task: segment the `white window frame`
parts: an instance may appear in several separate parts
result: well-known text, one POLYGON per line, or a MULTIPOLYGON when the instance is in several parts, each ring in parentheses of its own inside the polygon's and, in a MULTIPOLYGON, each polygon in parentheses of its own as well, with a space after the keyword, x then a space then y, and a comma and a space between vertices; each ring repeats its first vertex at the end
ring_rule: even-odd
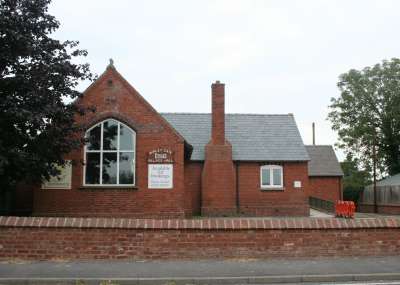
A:
POLYGON ((280 165, 264 165, 260 167, 260 183, 261 189, 283 189, 283 167, 280 165), (273 170, 280 170, 281 172, 281 178, 280 185, 273 185, 273 170), (263 185, 263 181, 262 174, 263 171, 269 171, 270 175, 270 185, 263 185))
POLYGON ((85 133, 85 138, 87 138, 90 131, 96 127, 101 126, 100 146, 100 150, 87 150, 87 144, 85 144, 84 149, 84 156, 83 179, 83 186, 96 187, 113 187, 118 186, 127 187, 131 187, 136 185, 136 132, 131 128, 125 124, 113 118, 107 118, 100 122, 87 129, 85 133), (103 170, 102 172, 103 164, 103 153, 117 153, 117 184, 103 184, 102 182, 103 170), (133 184, 119 184, 119 154, 122 152, 128 152, 133 153, 133 184), (99 180, 100 184, 86 184, 86 161, 87 153, 100 153, 100 171, 99 180), (103 150, 103 138, 104 122, 112 120, 118 124, 117 149, 115 150, 103 150), (122 125, 132 131, 133 136, 132 140, 133 144, 133 150, 120 150, 120 126, 122 125))

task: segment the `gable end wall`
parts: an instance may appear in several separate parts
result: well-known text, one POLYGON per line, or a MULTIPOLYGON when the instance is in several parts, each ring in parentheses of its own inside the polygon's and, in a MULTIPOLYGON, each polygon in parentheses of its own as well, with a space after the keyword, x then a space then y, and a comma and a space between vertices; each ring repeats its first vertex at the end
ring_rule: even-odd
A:
POLYGON ((135 168, 136 188, 105 187, 97 187, 91 188, 83 187, 83 167, 82 162, 84 155, 83 147, 67 155, 66 158, 74 161, 72 177, 72 189, 42 189, 38 188, 34 189, 33 214, 43 216, 77 216, 84 217, 88 216, 121 217, 184 217, 185 213, 184 198, 184 141, 169 125, 134 89, 129 87, 122 77, 112 68, 108 68, 98 81, 92 85, 81 99, 76 103, 85 106, 96 106, 96 113, 88 113, 83 117, 76 117, 77 122, 88 127, 107 118, 113 118, 121 121, 136 131, 136 164, 135 168), (147 157, 149 152, 161 147, 172 150, 174 154, 173 189, 148 189, 148 168, 147 157))

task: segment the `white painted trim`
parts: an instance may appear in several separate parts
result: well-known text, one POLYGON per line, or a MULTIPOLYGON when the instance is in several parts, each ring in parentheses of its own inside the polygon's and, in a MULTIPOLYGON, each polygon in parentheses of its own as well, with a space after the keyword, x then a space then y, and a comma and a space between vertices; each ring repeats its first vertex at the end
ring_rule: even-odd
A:
POLYGON ((117 126, 117 153, 116 151, 117 155, 117 168, 116 181, 117 183, 115 184, 119 185, 119 175, 120 177, 119 170, 119 164, 120 150, 119 152, 120 148, 120 123, 118 123, 117 126))
POLYGON ((103 142, 104 134, 103 136, 104 128, 104 121, 102 121, 101 124, 101 134, 100 151, 100 171, 99 180, 99 184, 102 185, 103 162, 103 152, 102 154, 103 148, 103 142))
POLYGON ((41 184, 41 189, 71 189, 72 187, 72 164, 71 160, 66 160, 66 164, 62 167, 58 165, 57 164, 57 168, 61 171, 60 176, 61 177, 54 176, 50 177, 50 179, 46 181, 43 181, 42 186, 41 184), (58 180, 58 178, 63 178, 66 180, 58 180))
POLYGON ((85 137, 87 138, 90 131, 96 127, 100 125, 101 127, 100 146, 100 150, 88 150, 85 143, 84 150, 84 154, 83 179, 83 186, 94 187, 106 187, 121 186, 130 187, 135 186, 136 178, 136 132, 128 126, 121 122, 113 118, 109 118, 102 121, 89 128, 85 133, 85 137), (103 162, 103 153, 117 153, 117 184, 102 184, 103 162), (100 167, 99 184, 86 184, 86 153, 100 153, 100 167), (133 184, 119 184, 119 156, 121 152, 133 153, 132 163, 133 179, 133 184), (114 150, 103 150, 104 122, 109 120, 116 122, 118 127, 117 140, 117 148, 114 150), (132 132, 132 138, 133 150, 120 150, 120 128, 121 124, 132 132))
POLYGON ((282 189, 283 187, 283 167, 280 165, 262 165, 260 168, 260 188, 263 189, 282 189), (273 182, 273 170, 280 170, 281 172, 281 177, 280 185, 274 185, 273 182), (263 169, 264 170, 268 170, 269 172, 270 185, 263 185, 262 176, 263 169))

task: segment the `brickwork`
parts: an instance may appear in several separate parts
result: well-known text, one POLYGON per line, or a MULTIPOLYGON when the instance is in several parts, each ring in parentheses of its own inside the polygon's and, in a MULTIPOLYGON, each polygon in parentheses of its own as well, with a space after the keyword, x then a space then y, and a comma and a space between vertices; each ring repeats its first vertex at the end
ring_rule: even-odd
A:
POLYGON ((203 168, 203 162, 185 162, 185 191, 186 195, 185 198, 186 212, 186 216, 199 215, 201 214, 201 176, 203 168))
POLYGON ((237 213, 236 196, 236 180, 232 156, 232 146, 225 138, 225 134, 224 85, 217 81, 216 83, 212 84, 212 130, 211 139, 205 148, 205 160, 202 175, 201 211, 203 215, 231 215, 237 213))
POLYGON ((309 211, 308 200, 306 194, 308 186, 308 179, 307 162, 286 162, 282 164, 283 168, 283 189, 275 189, 267 190, 261 189, 260 180, 260 167, 269 163, 250 163, 240 162, 236 164, 238 176, 239 192, 239 205, 241 214, 260 216, 309 216, 309 211), (294 188, 294 181, 301 181, 302 188, 294 188))
POLYGON ((218 81, 212 84, 211 89, 212 87, 212 123, 211 140, 212 144, 217 145, 225 145, 225 86, 218 81))
POLYGON ((341 199, 342 195, 341 193, 342 189, 341 184, 342 184, 341 177, 310 177, 309 180, 309 193, 308 191, 309 196, 315 197, 320 199, 335 202, 341 199))
MULTIPOLYGON (((238 174, 238 188, 234 192, 238 191, 239 205, 240 210, 233 213, 248 216, 309 216, 308 198, 304 195, 309 192, 307 182, 306 163, 288 162, 283 163, 284 183, 284 190, 262 190, 260 186, 260 166, 269 163, 253 162, 235 162, 234 167, 235 175, 238 174), (302 188, 298 189, 293 187, 294 181, 302 181, 302 188)), ((188 197, 186 203, 189 213, 196 215, 200 214, 201 181, 200 179, 203 167, 203 162, 187 162, 185 165, 185 187, 188 197)))
POLYGON ((269 163, 253 162, 232 162, 232 146, 225 138, 224 84, 217 82, 212 85, 212 131, 209 142, 205 148, 205 162, 196 162, 185 159, 185 142, 181 135, 176 132, 113 67, 109 67, 103 75, 85 91, 85 95, 76 103, 83 106, 95 106, 96 112, 87 114, 83 117, 77 117, 76 121, 86 129, 108 118, 113 118, 131 127, 136 133, 136 156, 135 171, 136 183, 135 187, 91 187, 83 186, 83 147, 65 156, 75 162, 72 168, 72 189, 41 189, 37 186, 33 191, 33 203, 30 196, 31 190, 20 189, 18 200, 21 208, 28 208, 32 203, 34 216, 108 217, 143 218, 181 218, 199 214, 227 216, 240 214, 250 216, 305 216, 309 215, 308 196, 312 193, 330 199, 336 199, 338 182, 329 178, 314 179, 310 185, 307 170, 307 162, 273 162, 273 164, 283 164, 284 189, 262 190, 260 186, 260 166, 269 163), (148 189, 148 153, 159 148, 171 149, 174 157, 173 172, 173 189, 148 189), (294 181, 301 181, 301 188, 294 188, 294 181))
POLYGON ((22 184, 18 184, 16 188, 14 200, 13 204, 13 214, 27 216, 25 215, 30 215, 32 212, 33 191, 35 187, 31 185, 22 184))
POLYGON ((33 214, 43 216, 59 215, 64 216, 153 217, 184 217, 184 140, 141 96, 114 68, 108 68, 104 74, 88 89, 78 103, 85 106, 96 106, 96 113, 89 113, 84 117, 77 117, 77 122, 88 127, 107 118, 114 118, 126 124, 136 131, 136 188, 126 188, 112 187, 108 188, 92 187, 83 187, 83 166, 81 162, 84 156, 83 148, 68 155, 66 159, 72 159, 77 163, 73 166, 72 181, 72 189, 63 190, 59 189, 38 189, 34 190, 33 214), (149 152, 161 147, 172 150, 174 154, 173 189, 148 189, 148 178, 147 156, 149 152))
POLYGON ((400 219, 391 218, 346 220, 331 218, 243 219, 165 220, 158 220, 87 218, 34 218, 0 217, 0 260, 17 259, 27 260, 76 259, 129 259, 133 260, 154 259, 229 258, 263 258, 320 257, 400 255, 400 219))
POLYGON ((230 146, 226 145, 222 146, 208 145, 206 147, 206 160, 204 164, 202 175, 202 191, 201 195, 202 199, 202 209, 201 211, 203 215, 221 216, 226 215, 232 215, 237 213, 236 204, 236 184, 234 166, 232 160, 232 150, 230 146), (221 158, 221 154, 225 152, 229 158, 221 158), (225 150, 220 151, 221 147, 225 150))
MULTIPOLYGON (((400 205, 393 204, 391 205, 378 205, 377 210, 379 214, 398 215, 400 215, 400 205)), ((357 211, 365 213, 373 213, 374 211, 374 205, 366 204, 361 204, 357 205, 357 211)))

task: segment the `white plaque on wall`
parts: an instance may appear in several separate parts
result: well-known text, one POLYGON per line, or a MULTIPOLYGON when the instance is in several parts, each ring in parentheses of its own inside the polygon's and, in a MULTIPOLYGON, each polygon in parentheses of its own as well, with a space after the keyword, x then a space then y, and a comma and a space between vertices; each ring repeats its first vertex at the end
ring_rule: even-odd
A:
POLYGON ((172 189, 173 187, 173 164, 149 164, 148 167, 148 188, 151 189, 172 189))
POLYGON ((60 174, 57 178, 57 176, 51 177, 48 181, 44 181, 42 185, 42 189, 71 189, 72 168, 72 166, 71 161, 67 161, 67 163, 63 166, 58 166, 56 167, 60 170, 60 174))
POLYGON ((294 187, 297 188, 301 188, 302 187, 301 182, 302 181, 294 181, 294 187))

